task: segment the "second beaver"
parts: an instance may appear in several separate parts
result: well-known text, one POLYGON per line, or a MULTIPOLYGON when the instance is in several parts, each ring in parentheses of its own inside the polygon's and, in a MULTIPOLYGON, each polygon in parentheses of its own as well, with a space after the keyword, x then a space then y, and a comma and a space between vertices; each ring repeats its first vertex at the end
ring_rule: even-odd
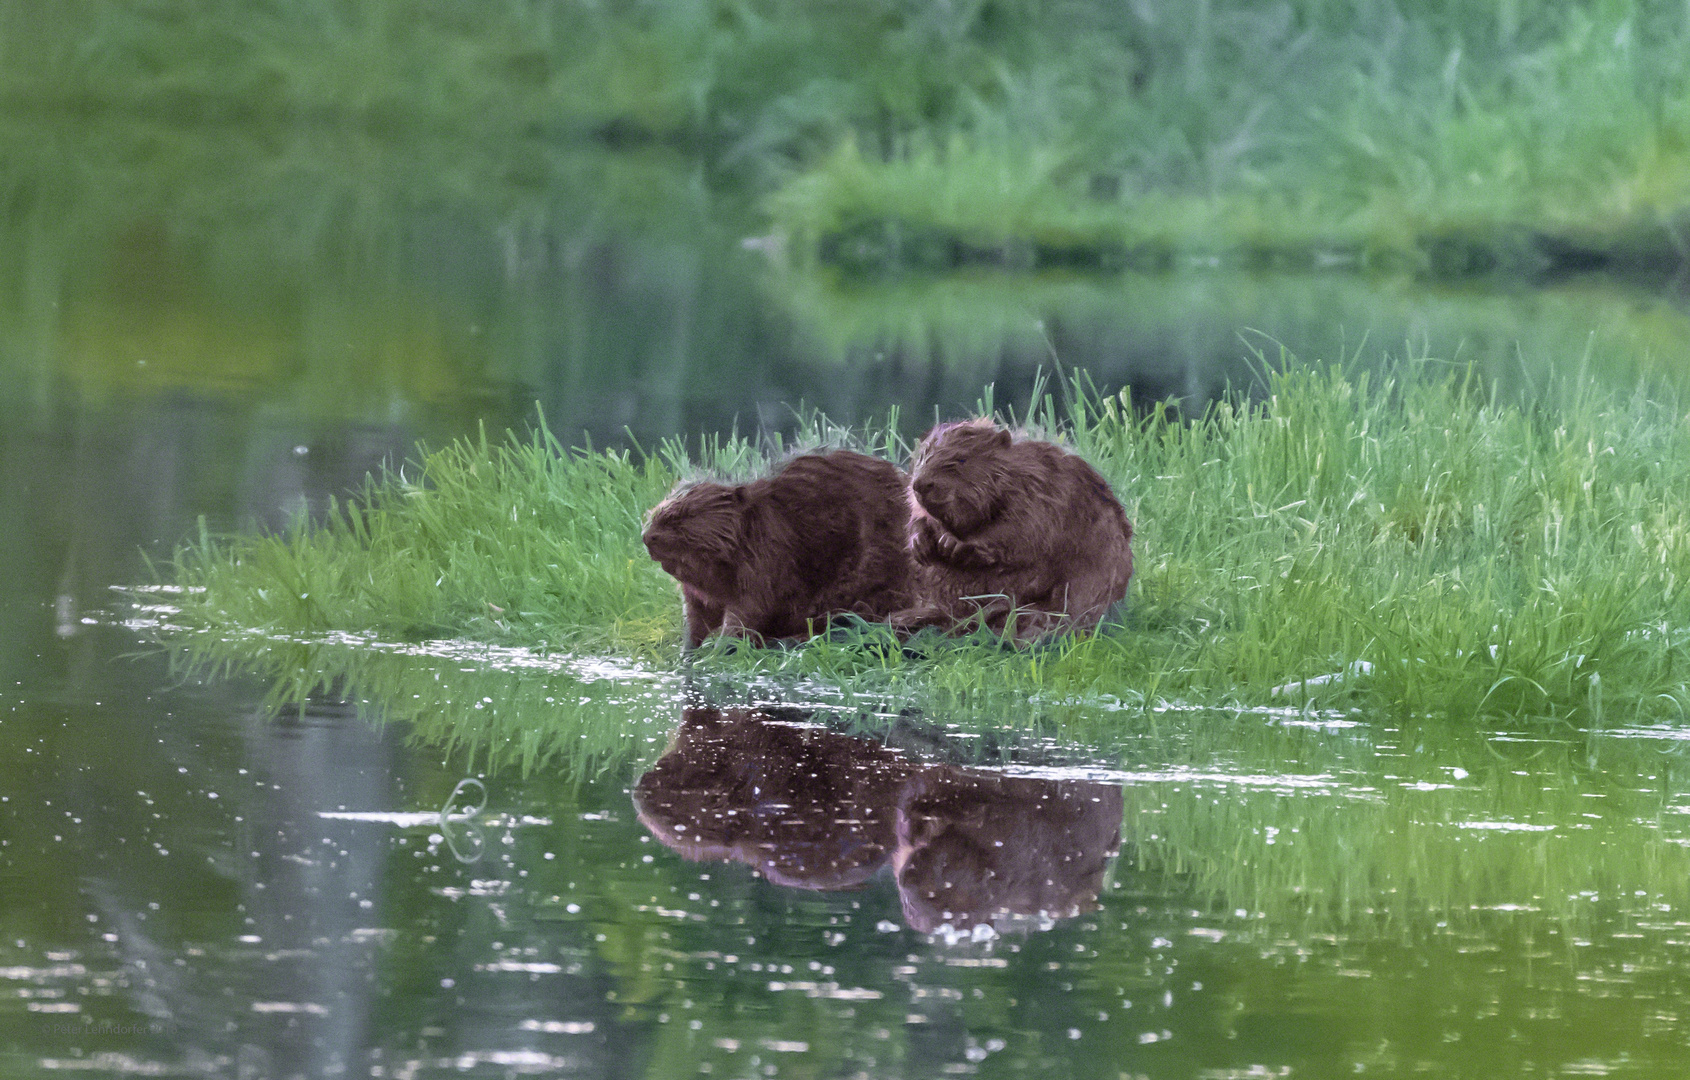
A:
POLYGON ((1106 480, 1082 458, 1048 442, 1018 437, 986 418, 938 425, 922 439, 912 464, 910 543, 924 595, 923 605, 894 615, 894 623, 905 629, 979 623, 1027 642, 1047 634, 1093 629, 1125 595, 1132 572, 1132 526, 1106 480))
POLYGON ((887 461, 846 450, 795 456, 767 477, 737 486, 705 481, 680 488, 651 511, 641 537, 652 557, 681 584, 688 647, 697 647, 712 633, 746 637, 756 642, 801 639, 821 630, 829 616, 848 613, 878 621, 915 601, 915 576, 907 541, 910 512, 901 471, 887 461))

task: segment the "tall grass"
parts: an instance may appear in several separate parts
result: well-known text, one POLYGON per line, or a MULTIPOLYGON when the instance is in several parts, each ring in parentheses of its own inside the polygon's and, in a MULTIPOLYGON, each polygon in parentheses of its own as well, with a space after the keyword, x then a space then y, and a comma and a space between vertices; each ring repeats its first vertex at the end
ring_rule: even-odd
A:
MULTIPOLYGON (((1494 8, 1381 2, 1250 4, 1221 2, 1126 4, 1089 18, 1063 11, 1084 60, 1010 62, 986 101, 888 141, 857 134, 829 156, 811 159, 768 202, 777 226, 800 238, 799 251, 829 253, 874 237, 866 262, 921 266, 938 242, 992 248, 1005 240, 1090 250, 1129 264, 1222 258, 1241 264, 1341 265, 1459 277, 1497 272, 1518 276, 1606 262, 1639 265, 1681 262, 1686 205, 1690 203, 1690 70, 1682 44, 1690 28, 1684 11, 1637 3, 1557 5, 1531 2, 1494 8), (887 232, 906 239, 897 252, 885 252, 887 232)), ((1051 45, 1064 36, 1041 23, 1051 45)))
POLYGON ((1084 3, 1077 0, 974 0, 938 5, 911 0, 571 3, 560 0, 505 0, 466 7, 427 0, 308 0, 287 4, 168 1, 143 7, 12 3, 0 19, 0 104, 46 112, 135 112, 179 120, 348 123, 378 130, 508 137, 597 134, 619 145, 656 140, 696 149, 716 169, 782 195, 771 204, 778 227, 801 233, 829 221, 953 229, 963 241, 1021 221, 1037 203, 1034 225, 1171 238, 1175 251, 1203 253, 1222 229, 1229 248, 1294 258, 1310 252, 1461 274, 1495 264, 1525 270, 1561 249, 1533 245, 1534 233, 1624 259, 1680 258, 1690 182, 1690 18, 1681 7, 1626 0, 1570 4, 1529 0, 1494 6, 1346 0, 1084 3), (921 194, 926 187, 971 197, 946 207, 921 194))
MULTIPOLYGON (((705 651, 696 667, 739 686, 798 681, 955 707, 995 708, 1037 697, 1043 714, 1060 714, 1060 702, 1150 709, 1166 698, 1192 703, 1267 702, 1282 685, 1368 663, 1371 675, 1297 690, 1297 699, 1362 694, 1377 708, 1408 714, 1552 716, 1599 723, 1604 715, 1685 714, 1690 608, 1683 588, 1690 561, 1690 420, 1676 401, 1582 389, 1547 389, 1526 405, 1495 396, 1466 370, 1424 361, 1373 374, 1289 363, 1264 372, 1260 399, 1232 397, 1191 423, 1074 385, 1064 405, 1047 396, 1034 404, 1034 421, 1095 463, 1114 484, 1138 530, 1128 627, 1019 654, 985 643, 918 639, 907 653, 874 629, 794 650, 705 651)), ((206 539, 182 552, 167 573, 189 591, 183 625, 215 633, 347 631, 472 637, 661 659, 679 656, 680 617, 673 585, 645 555, 637 539, 641 516, 680 475, 700 468, 741 476, 758 468, 764 453, 740 438, 709 445, 696 463, 676 445, 655 456, 563 451, 545 433, 524 444, 460 443, 378 483, 323 524, 284 535, 206 539)), ((897 447, 894 432, 872 437, 881 453, 897 447)))
POLYGON ((659 460, 636 461, 627 453, 564 454, 548 432, 524 444, 458 442, 369 485, 362 498, 335 507, 320 528, 303 523, 285 535, 233 537, 219 542, 206 537, 182 552, 172 572, 180 585, 203 590, 185 612, 199 626, 288 634, 370 629, 412 640, 461 634, 489 640, 532 639, 535 643, 582 650, 648 651, 674 634, 673 592, 653 569, 638 539, 641 514, 670 487, 672 472, 659 460))

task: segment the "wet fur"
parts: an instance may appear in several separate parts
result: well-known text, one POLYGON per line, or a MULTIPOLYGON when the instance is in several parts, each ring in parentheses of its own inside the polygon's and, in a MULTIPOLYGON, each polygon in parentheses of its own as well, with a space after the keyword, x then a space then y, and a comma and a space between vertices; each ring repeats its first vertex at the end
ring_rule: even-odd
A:
POLYGON ((914 602, 916 579, 907 543, 909 512, 902 473, 887 461, 844 450, 794 457, 766 478, 736 486, 705 482, 680 488, 650 513, 642 538, 652 557, 681 584, 688 647, 697 647, 711 634, 746 637, 758 642, 803 639, 823 629, 829 616, 848 613, 879 621, 914 602))
POLYGON ((910 549, 917 566, 924 603, 892 617, 902 629, 980 625, 1027 642, 1050 633, 1092 630, 1125 595, 1132 570, 1131 525, 1105 479, 1082 458, 1048 442, 1018 438, 986 419, 937 426, 922 440, 912 464, 910 549))

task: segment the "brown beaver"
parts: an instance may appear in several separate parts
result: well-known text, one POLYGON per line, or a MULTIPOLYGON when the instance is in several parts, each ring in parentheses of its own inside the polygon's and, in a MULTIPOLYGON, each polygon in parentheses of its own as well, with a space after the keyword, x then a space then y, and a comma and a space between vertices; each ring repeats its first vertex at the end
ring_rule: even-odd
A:
POLYGON ((704 481, 680 488, 651 511, 642 536, 650 555, 682 586, 688 647, 697 647, 712 633, 747 637, 757 642, 809 637, 833 614, 850 613, 879 621, 914 601, 916 577, 907 542, 910 511, 902 473, 888 461, 845 450, 795 456, 766 478, 736 486, 704 481))
POLYGON ((1082 458, 1051 443, 1017 437, 985 418, 937 426, 922 439, 912 464, 910 544, 921 580, 923 605, 894 615, 893 622, 906 630, 926 625, 952 626, 976 620, 1025 642, 1052 632, 1090 630, 1124 597, 1132 571, 1132 526, 1106 480, 1082 458))

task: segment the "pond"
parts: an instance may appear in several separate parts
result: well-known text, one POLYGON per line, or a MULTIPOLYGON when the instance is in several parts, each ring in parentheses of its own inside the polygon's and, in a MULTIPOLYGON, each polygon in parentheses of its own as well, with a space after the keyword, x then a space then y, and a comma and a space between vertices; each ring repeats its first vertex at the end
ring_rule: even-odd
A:
POLYGON ((565 439, 647 446, 731 431, 789 435, 801 403, 853 424, 899 409, 907 435, 980 399, 1023 408, 1042 369, 1085 370, 1100 387, 1195 409, 1280 350, 1367 366, 1387 352, 1469 360, 1508 394, 1541 395, 1559 378, 1626 387, 1639 373, 1684 371, 1690 333, 1681 285, 1581 277, 1508 285, 1184 266, 1166 274, 845 274, 792 259, 744 201, 666 149, 389 143, 325 128, 195 131, 129 119, 43 124, 6 120, 0 231, 0 735, 0 1056, 6 1075, 864 1077, 1682 1076, 1690 1065, 1690 777, 1680 728, 1406 719, 1300 704, 1228 708, 1028 699, 1000 717, 930 715, 812 685, 703 683, 679 666, 446 641, 271 637, 205 644, 170 636, 171 594, 117 595, 198 530, 277 528, 319 513, 418 444, 545 421, 565 439))

